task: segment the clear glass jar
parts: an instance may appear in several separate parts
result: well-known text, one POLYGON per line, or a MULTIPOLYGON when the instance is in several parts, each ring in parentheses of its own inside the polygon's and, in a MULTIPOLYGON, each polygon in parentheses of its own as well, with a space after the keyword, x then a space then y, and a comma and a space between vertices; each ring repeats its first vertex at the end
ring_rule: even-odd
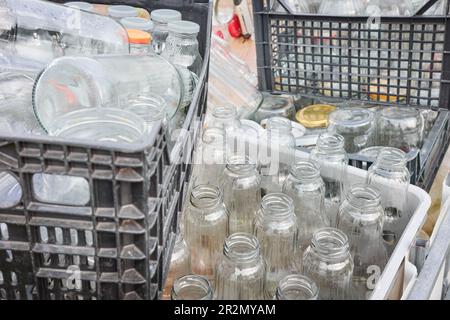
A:
POLYGON ((388 261, 387 252, 383 244, 383 240, 382 236, 384 219, 384 210, 381 204, 381 197, 378 190, 372 186, 363 184, 352 186, 347 193, 346 198, 340 206, 337 227, 348 236, 350 244, 350 251, 354 261, 352 296, 353 299, 369 299, 372 291, 375 287, 377 281, 388 261))
POLYGON ((214 108, 210 114, 206 116, 205 125, 208 128, 218 128, 224 130, 224 131, 233 130, 240 127, 241 125, 236 108, 231 105, 223 105, 214 108))
POLYGON ((283 184, 289 174, 289 169, 294 159, 295 145, 295 139, 292 133, 292 126, 290 120, 282 117, 273 117, 268 119, 266 127, 266 135, 262 139, 262 145, 260 151, 261 172, 262 180, 262 189, 263 195, 276 192, 281 192, 283 184))
POLYGON ((410 174, 406 166, 407 162, 405 153, 399 149, 393 148, 385 148, 380 151, 376 160, 368 170, 367 183, 377 188, 381 194, 381 201, 385 214, 383 233, 384 242, 390 256, 407 225, 412 214, 407 209, 407 197, 410 180, 410 174))
POLYGON ((175 281, 173 287, 172 286, 171 300, 212 300, 213 294, 212 290, 211 285, 207 278, 197 275, 185 275, 175 281))
POLYGON ((255 236, 243 233, 236 233, 229 236, 225 241, 223 249, 223 255, 219 260, 216 268, 215 287, 215 300, 264 300, 264 285, 265 281, 266 265, 261 253, 259 241, 255 236))
POLYGON ((130 54, 133 55, 147 55, 151 53, 151 49, 150 45, 151 37, 149 33, 147 32, 135 29, 127 29, 128 37, 130 45, 130 54))
POLYGON ((5 0, 0 11, 0 32, 3 40, 1 45, 2 53, 8 65, 27 68, 40 71, 55 58, 65 55, 123 54, 129 54, 129 48, 125 28, 111 18, 98 15, 79 9, 46 1, 32 0, 5 0))
POLYGON ((165 286, 163 296, 164 299, 169 299, 171 295, 171 289, 175 281, 179 282, 179 278, 186 275, 190 274, 190 255, 188 247, 181 233, 177 235, 176 241, 174 246, 170 263, 170 267, 165 286))
POLYGON ((166 44, 162 56, 175 65, 179 65, 189 70, 199 77, 202 69, 203 62, 199 52, 199 46, 197 38, 200 28, 198 24, 188 21, 174 21, 168 23, 169 34, 166 40, 166 44))
POLYGON ((325 205, 331 226, 335 226, 339 204, 340 204, 345 195, 345 189, 347 176, 348 156, 345 150, 345 142, 343 137, 339 134, 323 133, 318 138, 316 147, 311 151, 310 158, 320 164, 320 172, 325 184, 325 205))
POLYGON ((185 85, 175 67, 164 59, 156 55, 141 56, 101 55, 93 57, 63 57, 55 60, 44 70, 36 81, 33 92, 33 105, 34 111, 43 128, 47 129, 49 124, 56 118, 72 111, 88 108, 123 108, 128 106, 130 100, 140 96, 151 96, 156 95, 161 97, 167 102, 167 110, 177 110, 186 99, 190 100, 192 96, 186 97, 185 85))
POLYGON ((178 21, 182 19, 181 13, 175 10, 167 9, 159 9, 151 11, 151 19, 154 23, 153 38, 152 46, 155 53, 160 54, 164 51, 165 47, 166 40, 169 34, 168 27, 168 23, 172 21, 178 21))
POLYGON ((173 112, 173 110, 167 110, 167 104, 165 100, 161 97, 156 95, 150 96, 141 96, 134 98, 130 100, 128 105, 123 109, 130 112, 131 112, 143 119, 146 123, 150 131, 151 127, 161 123, 164 129, 167 123, 167 119, 173 112))
POLYGON ((374 113, 369 110, 361 108, 342 108, 331 113, 329 117, 329 131, 333 133, 337 133, 343 136, 345 140, 345 150, 350 154, 359 152, 361 150, 374 145, 375 144, 376 130, 374 113))
POLYGON ((0 97, 0 115, 1 113, 0 122, 0 132, 7 132, 11 134, 26 133, 30 134, 39 135, 45 134, 41 128, 34 115, 31 106, 31 102, 27 99, 12 99, 2 100, 0 97))
POLYGON ((262 200, 261 205, 256 218, 254 232, 260 243, 262 254, 266 262, 266 277, 265 290, 267 299, 271 299, 274 297, 278 283, 281 279, 293 271, 294 267, 294 258, 296 249, 297 237, 297 220, 294 211, 294 205, 293 201, 290 197, 283 194, 272 193, 265 196, 262 200))
POLYGON ((421 147, 423 141, 424 125, 424 120, 421 112, 417 109, 410 107, 387 107, 378 111, 377 116, 377 126, 378 130, 377 134, 378 145, 381 146, 392 147, 400 149, 407 153, 413 149, 421 147))
POLYGON ((289 176, 283 186, 283 192, 292 198, 294 202, 295 213, 297 217, 298 233, 298 254, 296 264, 300 269, 301 261, 301 255, 308 245, 313 234, 319 229, 330 226, 330 222, 326 214, 324 201, 325 193, 325 186, 320 174, 320 167, 318 163, 310 160, 302 160, 291 166, 289 176))
POLYGON ((217 186, 203 185, 198 185, 193 188, 190 195, 190 200, 184 214, 184 224, 185 238, 189 246, 191 257, 191 269, 193 273, 206 276, 211 280, 214 276, 215 264, 220 255, 223 246, 223 242, 228 234, 228 223, 229 216, 226 208, 223 202, 223 196, 221 191, 217 186))
POLYGON ((284 117, 293 120, 295 119, 296 111, 293 99, 292 97, 287 96, 271 95, 265 94, 264 99, 261 105, 254 115, 254 118, 257 123, 260 123, 264 120, 273 117, 284 117))
POLYGON ((350 251, 349 242, 347 236, 340 230, 333 228, 324 228, 316 231, 312 238, 309 246, 304 253, 303 258, 303 262, 302 273, 314 281, 317 285, 319 289, 319 300, 342 300, 351 298, 351 291, 353 272, 353 260, 350 251))
POLYGON ((138 17, 125 17, 120 20, 120 22, 124 27, 128 29, 132 29, 144 31, 150 34, 151 35, 154 28, 154 25, 152 21, 144 18, 138 17))
POLYGON ((253 233, 253 226, 257 211, 261 202, 261 180, 256 163, 248 157, 240 155, 233 155, 228 158, 224 173, 224 179, 222 185, 224 196, 224 202, 226 207, 229 212, 229 234, 240 232, 249 233, 253 233))
POLYGON ((292 274, 285 277, 279 281, 278 286, 276 292, 276 300, 318 300, 318 295, 319 293, 318 288, 314 281, 307 277, 299 274, 292 274))

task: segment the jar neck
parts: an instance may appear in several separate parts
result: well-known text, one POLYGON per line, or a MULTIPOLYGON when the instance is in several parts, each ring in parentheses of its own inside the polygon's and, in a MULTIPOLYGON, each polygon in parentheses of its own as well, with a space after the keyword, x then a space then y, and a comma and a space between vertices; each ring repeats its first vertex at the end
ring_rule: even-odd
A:
POLYGON ((222 107, 217 107, 212 113, 212 117, 213 117, 215 121, 226 124, 230 125, 238 120, 238 116, 237 112, 235 108, 231 106, 220 106, 222 107))
POLYGON ((344 145, 345 147, 345 141, 344 137, 338 134, 326 133, 324 133, 319 136, 317 143, 317 146, 318 150, 323 152, 326 153, 336 153, 345 152, 344 145))
POLYGON ((304 184, 313 183, 319 179, 320 179, 320 166, 317 162, 309 160, 303 160, 296 163, 291 166, 290 171, 291 176, 300 183, 304 184))
POLYGON ((318 300, 318 288, 314 281, 305 276, 299 275, 289 275, 280 281, 277 288, 276 295, 277 300, 318 300))
POLYGON ((407 161, 405 152, 399 149, 387 147, 381 150, 377 157, 376 162, 377 167, 382 168, 380 169, 391 171, 389 170, 396 171, 401 170, 406 168, 407 161))
POLYGON ((212 300, 212 291, 211 286, 208 280, 202 276, 196 275, 188 275, 180 278, 175 281, 172 288, 172 292, 171 296, 172 300, 212 300))
POLYGON ((358 184, 360 185, 355 185, 351 187, 346 196, 347 200, 351 206, 360 209, 362 213, 367 213, 374 209, 377 209, 381 204, 381 197, 379 191, 374 187, 369 185, 363 184, 358 184))
POLYGON ((225 241, 224 246, 224 255, 234 262, 239 263, 250 263, 256 261, 260 258, 260 245, 258 239, 254 236, 250 234, 242 233, 234 233, 228 237, 225 241))
POLYGON ((207 185, 199 185, 194 187, 191 193, 190 197, 190 201, 193 206, 199 209, 205 209, 212 208, 216 206, 221 204, 223 200, 222 193, 217 186, 207 185))
POLYGON ((247 156, 237 155, 231 155, 227 160, 226 168, 232 173, 237 175, 240 176, 247 176, 256 173, 257 170, 257 166, 255 162, 247 156))
POLYGON ((262 218, 265 219, 275 221, 286 221, 287 218, 294 215, 294 206, 292 198, 284 194, 280 193, 272 193, 274 194, 269 194, 263 197, 261 204, 261 210, 262 218))
POLYGON ((311 250, 320 257, 325 260, 338 261, 349 256, 349 244, 348 237, 341 231, 337 229, 333 228, 324 228, 318 230, 313 236, 311 243, 311 250))
POLYGON ((266 128, 270 135, 271 134, 290 134, 292 131, 292 125, 289 119, 280 117, 272 117, 267 120, 267 123, 266 128))

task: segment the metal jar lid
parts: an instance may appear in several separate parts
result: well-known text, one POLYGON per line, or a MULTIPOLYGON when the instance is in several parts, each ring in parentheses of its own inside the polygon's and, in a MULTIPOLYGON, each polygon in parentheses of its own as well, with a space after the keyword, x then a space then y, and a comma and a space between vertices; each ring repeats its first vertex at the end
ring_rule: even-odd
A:
POLYGON ((328 126, 329 116, 330 113, 336 110, 336 106, 324 104, 315 104, 317 105, 312 105, 304 108, 297 112, 296 116, 296 120, 301 124, 307 128, 324 128, 328 126))

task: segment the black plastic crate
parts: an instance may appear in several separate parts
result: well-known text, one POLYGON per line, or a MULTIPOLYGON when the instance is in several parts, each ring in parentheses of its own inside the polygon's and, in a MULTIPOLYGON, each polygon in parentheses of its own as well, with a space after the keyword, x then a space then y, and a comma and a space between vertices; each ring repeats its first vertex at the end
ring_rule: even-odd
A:
MULTIPOLYGON (((269 4, 273 1, 253 1, 259 85, 260 90, 275 93, 287 93, 354 101, 377 105, 394 105, 439 110, 439 116, 419 153, 409 163, 413 183, 425 189, 429 189, 449 143, 448 111, 450 106, 450 19, 446 16, 381 17, 376 19, 360 16, 337 16, 281 13, 273 11, 269 4)), ((351 155, 351 165, 365 169, 372 163, 369 158, 351 155)), ((274 0, 284 6, 284 0, 274 0)), ((427 7, 436 1, 430 0, 427 7)))
POLYGON ((192 1, 169 1, 166 7, 165 2, 139 1, 126 1, 132 5, 148 9, 170 7, 181 11, 184 18, 195 21, 201 25, 200 38, 204 65, 183 129, 173 149, 169 153, 167 137, 160 127, 145 144, 108 144, 66 140, 57 137, 39 136, 15 136, 0 132, 0 172, 7 172, 8 176, 16 178, 22 190, 22 197, 19 203, 10 208, 0 209, 0 299, 23 300, 34 299, 77 300, 130 299, 158 299, 164 287, 178 223, 178 215, 184 204, 193 151, 193 143, 198 135, 201 116, 205 111, 206 105, 212 9, 211 3, 196 3, 192 1), (40 173, 83 178, 89 185, 89 202, 84 206, 78 206, 48 203, 38 199, 33 192, 32 177, 40 173))

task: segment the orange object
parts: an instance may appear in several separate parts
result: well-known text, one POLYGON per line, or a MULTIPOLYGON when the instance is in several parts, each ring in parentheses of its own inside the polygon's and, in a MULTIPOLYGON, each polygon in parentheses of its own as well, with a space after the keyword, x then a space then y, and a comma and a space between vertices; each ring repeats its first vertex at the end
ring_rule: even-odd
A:
POLYGON ((149 33, 147 32, 135 29, 127 29, 129 41, 130 44, 149 44, 151 41, 151 37, 149 33))

